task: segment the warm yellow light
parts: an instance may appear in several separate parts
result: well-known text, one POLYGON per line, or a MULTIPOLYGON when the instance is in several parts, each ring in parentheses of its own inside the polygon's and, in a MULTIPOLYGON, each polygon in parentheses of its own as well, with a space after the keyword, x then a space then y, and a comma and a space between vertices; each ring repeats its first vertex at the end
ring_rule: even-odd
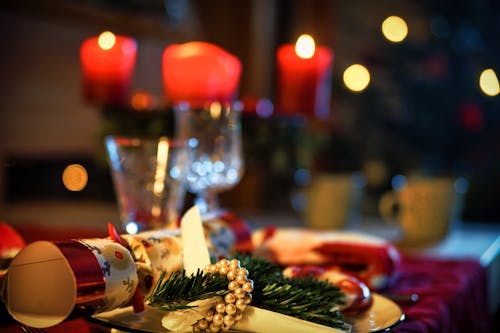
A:
POLYGON ((211 118, 216 119, 220 118, 222 113, 222 107, 221 103, 217 102, 214 102, 210 104, 209 110, 211 118))
POLYGON ((399 42, 403 41, 406 37, 408 33, 408 28, 406 23, 401 17, 395 16, 390 16, 385 19, 382 24, 382 33, 389 41, 394 42, 399 42))
POLYGON ((491 96, 495 96, 499 94, 500 92, 500 86, 498 77, 493 69, 490 68, 483 71, 480 76, 479 83, 481 89, 486 95, 491 96))
POLYGON ((344 71, 343 78, 344 83, 350 90, 358 92, 364 90, 368 85, 370 81, 370 74, 366 67, 359 64, 355 64, 350 66, 344 71))
POLYGON ((138 111, 151 109, 153 105, 153 99, 152 95, 147 92, 141 91, 137 91, 132 94, 131 101, 131 107, 138 111))
POLYGON ((86 186, 88 181, 88 175, 86 169, 82 165, 78 164, 71 164, 66 167, 63 172, 62 176, 62 180, 64 185, 68 190, 73 191, 79 191, 83 190, 86 186))
POLYGON ((114 34, 113 33, 109 31, 104 31, 106 32, 101 33, 98 38, 98 44, 101 49, 106 50, 112 49, 116 42, 116 38, 114 34))
POLYGON ((312 58, 315 52, 315 44, 314 40, 310 35, 304 34, 300 36, 299 37, 295 45, 295 51, 298 57, 302 58, 303 59, 307 59, 312 58))

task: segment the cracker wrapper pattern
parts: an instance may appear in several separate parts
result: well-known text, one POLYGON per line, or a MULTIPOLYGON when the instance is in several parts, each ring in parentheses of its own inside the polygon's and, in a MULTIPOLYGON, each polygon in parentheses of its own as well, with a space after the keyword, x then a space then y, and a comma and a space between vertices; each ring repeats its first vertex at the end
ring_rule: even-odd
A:
POLYGON ((125 247, 109 239, 87 239, 62 242, 37 241, 28 245, 15 257, 10 266, 4 282, 4 300, 7 309, 14 319, 28 326, 43 328, 53 326, 63 321, 72 313, 75 308, 85 309, 89 313, 98 313, 126 305, 130 300, 138 284, 138 278, 133 258, 125 247))

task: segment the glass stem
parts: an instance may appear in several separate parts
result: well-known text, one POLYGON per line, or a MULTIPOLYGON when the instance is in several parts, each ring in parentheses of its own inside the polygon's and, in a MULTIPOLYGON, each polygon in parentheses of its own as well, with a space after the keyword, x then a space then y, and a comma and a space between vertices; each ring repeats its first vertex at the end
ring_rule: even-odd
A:
POLYGON ((208 219, 216 216, 220 211, 219 200, 216 192, 208 190, 206 190, 197 194, 197 196, 195 200, 195 204, 199 209, 203 219, 207 218, 208 219))

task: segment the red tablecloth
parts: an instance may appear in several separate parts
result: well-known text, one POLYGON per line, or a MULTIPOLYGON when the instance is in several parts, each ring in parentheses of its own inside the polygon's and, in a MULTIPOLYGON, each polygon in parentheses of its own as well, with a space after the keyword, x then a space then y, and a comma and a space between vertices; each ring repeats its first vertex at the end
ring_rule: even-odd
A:
POLYGON ((420 296, 417 303, 409 305, 400 304, 406 316, 406 320, 393 330, 398 333, 409 332, 419 332, 454 333, 467 332, 471 333, 490 332, 491 319, 488 310, 487 280, 486 271, 478 262, 471 260, 447 260, 418 257, 404 257, 400 278, 388 292, 405 294, 416 293, 420 296))
MULTIPOLYGON (((406 294, 416 293, 420 296, 418 302, 414 304, 400 304, 406 316, 406 320, 394 328, 394 332, 449 333, 489 333, 491 324, 488 308, 487 282, 486 270, 475 260, 449 260, 421 257, 404 257, 399 277, 387 292, 391 293, 406 294)), ((43 228, 19 228, 21 232, 28 242, 38 239, 46 239, 57 240, 82 237, 103 236, 105 232, 95 235, 88 231, 80 233, 74 230, 70 232, 58 232, 43 228)), ((48 333, 65 332, 85 333, 96 332, 109 332, 83 319, 78 318, 48 329, 48 333)), ((8 317, 7 313, 1 310, 0 332, 21 332, 20 327, 8 317)))

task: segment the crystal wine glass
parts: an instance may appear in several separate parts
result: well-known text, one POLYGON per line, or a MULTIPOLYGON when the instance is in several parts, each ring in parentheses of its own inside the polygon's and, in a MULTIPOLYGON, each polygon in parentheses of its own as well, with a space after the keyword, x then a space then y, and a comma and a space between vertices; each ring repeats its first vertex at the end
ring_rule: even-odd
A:
POLYGON ((218 193, 232 188, 240 181, 244 171, 244 162, 242 150, 240 117, 242 108, 241 102, 212 102, 200 107, 193 107, 188 103, 179 103, 174 106, 176 134, 180 139, 185 140, 192 146, 196 146, 195 157, 188 171, 187 179, 188 183, 188 190, 196 195, 195 201, 205 221, 219 216, 223 211, 219 205, 218 198, 218 193))

